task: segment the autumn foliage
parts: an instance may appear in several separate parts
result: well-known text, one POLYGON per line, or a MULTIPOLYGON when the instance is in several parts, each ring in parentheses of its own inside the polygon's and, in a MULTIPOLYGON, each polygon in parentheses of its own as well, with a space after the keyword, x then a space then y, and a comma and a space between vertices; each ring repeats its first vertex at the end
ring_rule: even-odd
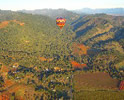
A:
POLYGON ((9 20, 11 21, 6 21, 0 22, 0 29, 5 27, 11 22, 13 22, 20 25, 20 26, 24 26, 25 23, 15 20, 9 20))
POLYGON ((48 60, 44 57, 40 57, 40 60, 42 61, 46 61, 48 60))
POLYGON ((82 68, 88 66, 85 64, 79 64, 79 63, 75 61, 71 61, 72 67, 75 68, 82 68))
POLYGON ((48 61, 49 62, 53 60, 53 58, 50 58, 40 57, 40 60, 43 61, 48 61))
POLYGON ((10 100, 9 96, 7 95, 0 95, 0 100, 10 100))
POLYGON ((8 25, 9 21, 4 21, 0 23, 0 29, 6 27, 8 25))
POLYGON ((78 44, 74 43, 73 46, 73 53, 75 54, 82 55, 86 55, 87 53, 87 49, 88 51, 89 47, 84 45, 85 44, 78 44))
POLYGON ((119 88, 120 90, 124 90, 124 81, 121 81, 119 88))
POLYGON ((6 66, 2 66, 1 71, 2 72, 8 72, 8 68, 6 66))
POLYGON ((6 79, 4 83, 4 87, 9 87, 13 85, 14 85, 14 81, 10 80, 8 80, 6 79))
POLYGON ((23 26, 25 23, 15 20, 12 20, 12 22, 14 22, 20 25, 21 26, 23 26))

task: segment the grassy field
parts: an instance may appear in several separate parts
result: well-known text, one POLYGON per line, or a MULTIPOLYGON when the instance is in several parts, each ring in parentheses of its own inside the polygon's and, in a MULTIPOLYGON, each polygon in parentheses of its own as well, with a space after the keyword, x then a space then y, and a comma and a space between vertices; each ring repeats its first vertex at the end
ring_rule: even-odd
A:
POLYGON ((120 82, 116 79, 112 79, 109 75, 109 74, 101 72, 92 73, 88 72, 87 73, 83 72, 76 72, 74 75, 73 79, 74 85, 73 84, 74 92, 74 100, 124 100, 124 91, 119 91, 118 87, 119 83, 120 82))
POLYGON ((74 93, 74 100, 124 100, 124 92, 112 91, 84 91, 80 92, 74 93))
POLYGON ((93 73, 84 73, 80 72, 82 73, 76 73, 74 76, 74 87, 76 91, 91 89, 89 90, 95 90, 93 89, 97 90, 95 89, 101 90, 112 89, 117 90, 118 88, 119 81, 116 79, 112 79, 109 75, 109 74, 101 72, 93 73))

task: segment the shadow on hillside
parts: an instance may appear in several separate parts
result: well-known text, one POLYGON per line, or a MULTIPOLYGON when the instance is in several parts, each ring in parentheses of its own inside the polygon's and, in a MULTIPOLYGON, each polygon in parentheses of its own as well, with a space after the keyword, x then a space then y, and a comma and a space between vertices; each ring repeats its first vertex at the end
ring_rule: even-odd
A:
POLYGON ((94 39, 106 34, 108 32, 104 32, 104 33, 99 34, 92 37, 85 41, 84 43, 86 46, 89 42, 90 41, 94 40, 94 39))
POLYGON ((74 38, 79 38, 81 36, 85 34, 95 26, 91 25, 89 26, 88 26, 84 29, 76 32, 76 37, 74 38))
POLYGON ((87 52, 87 54, 93 57, 94 56, 100 53, 100 52, 107 51, 105 50, 98 49, 92 48, 94 49, 89 49, 87 52))
POLYGON ((72 26, 83 18, 84 17, 79 17, 79 18, 71 23, 72 26))
POLYGON ((114 40, 115 38, 117 41, 123 38, 124 38, 124 28, 120 29, 120 30, 116 32, 114 40))
POLYGON ((74 22, 73 23, 79 22, 78 23, 74 25, 73 31, 77 30, 79 28, 89 21, 89 19, 85 21, 81 22, 83 21, 77 22, 82 18, 80 18, 74 22))
POLYGON ((99 41, 99 42, 94 44, 93 47, 98 46, 105 45, 107 43, 114 41, 118 41, 123 38, 124 38, 124 34, 123 31, 124 33, 124 28, 123 28, 119 30, 115 33, 114 38, 103 41, 99 41))

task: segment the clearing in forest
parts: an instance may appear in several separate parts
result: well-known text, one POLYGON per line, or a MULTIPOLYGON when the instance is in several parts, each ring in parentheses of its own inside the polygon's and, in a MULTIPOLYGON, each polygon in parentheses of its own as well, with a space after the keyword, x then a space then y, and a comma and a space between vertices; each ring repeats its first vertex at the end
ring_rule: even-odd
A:
POLYGON ((109 75, 108 73, 100 72, 92 73, 88 72, 86 73, 78 72, 80 73, 76 73, 74 76, 74 88, 76 91, 89 90, 109 90, 107 89, 114 90, 118 90, 118 86, 119 82, 117 79, 112 79, 109 75))

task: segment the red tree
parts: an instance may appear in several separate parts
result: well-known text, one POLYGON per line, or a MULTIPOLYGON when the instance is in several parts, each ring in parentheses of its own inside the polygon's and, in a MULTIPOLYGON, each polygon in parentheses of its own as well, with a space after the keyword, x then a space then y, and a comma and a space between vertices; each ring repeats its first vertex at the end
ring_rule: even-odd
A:
POLYGON ((124 90, 124 80, 122 81, 121 82, 119 88, 120 90, 124 90))

